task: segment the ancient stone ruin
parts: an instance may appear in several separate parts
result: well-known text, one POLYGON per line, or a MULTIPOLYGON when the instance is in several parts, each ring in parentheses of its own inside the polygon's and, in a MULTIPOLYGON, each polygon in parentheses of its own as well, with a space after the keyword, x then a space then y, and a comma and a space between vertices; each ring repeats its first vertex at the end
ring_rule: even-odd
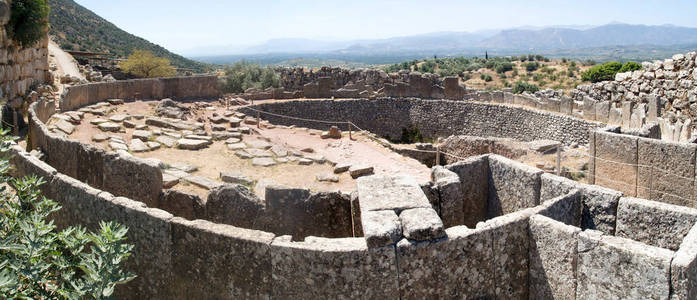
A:
MULTIPOLYGON (((283 90, 249 91, 232 103, 217 91, 217 77, 203 76, 100 82, 69 87, 57 102, 40 98, 29 107, 27 148, 13 147, 13 176, 33 174, 44 177, 43 193, 64 206, 53 218, 59 227, 80 224, 94 229, 101 220, 115 220, 129 227, 128 240, 136 245, 127 267, 139 276, 117 290, 117 296, 129 299, 331 298, 582 299, 694 299, 697 295, 697 214, 694 183, 697 146, 688 139, 675 139, 676 125, 666 123, 674 117, 682 136, 692 116, 675 104, 682 95, 689 101, 695 80, 682 76, 684 90, 661 89, 668 79, 644 74, 668 69, 666 62, 637 76, 619 75, 616 82, 580 87, 571 98, 552 91, 520 95, 504 91, 475 91, 459 85, 456 79, 413 73, 390 74, 374 70, 350 71, 326 68, 309 74, 297 69, 283 71, 283 90), (353 135, 367 137, 397 157, 409 156, 433 166, 424 180, 407 174, 387 174, 370 165, 336 163, 308 149, 280 147, 271 140, 252 138, 264 130, 297 130, 314 133, 327 144, 339 147, 353 135), (298 172, 309 165, 329 173, 309 180, 327 186, 349 183, 350 189, 323 190, 254 179, 227 168, 215 179, 192 174, 194 166, 169 164, 141 156, 155 151, 195 157, 217 147, 265 176, 274 176, 269 169, 285 166, 298 172), (509 145, 512 139, 540 152, 579 148, 589 166, 585 184, 518 161, 528 152, 509 145), (390 143, 408 128, 418 128, 423 138, 434 141, 407 148, 390 143), (653 90, 632 92, 630 81, 665 80, 653 90), (133 104, 139 113, 122 113, 133 104), (98 133, 80 138, 87 128, 98 133), (264 98, 293 100, 256 102, 264 98), (631 90, 619 92, 627 82, 631 90), (661 110, 650 108, 660 102, 661 110)), ((694 70, 694 53, 675 58, 680 70, 694 70)))

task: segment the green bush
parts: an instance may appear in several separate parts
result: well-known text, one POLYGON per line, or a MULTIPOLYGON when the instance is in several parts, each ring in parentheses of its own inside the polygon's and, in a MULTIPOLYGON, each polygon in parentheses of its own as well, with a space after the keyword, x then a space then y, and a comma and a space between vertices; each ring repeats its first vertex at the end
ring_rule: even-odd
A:
POLYGON ((225 76, 222 80, 221 89, 224 93, 242 93, 249 88, 264 89, 271 87, 280 87, 280 77, 271 67, 261 67, 260 65, 242 61, 225 68, 225 76))
POLYGON ((423 142, 424 140, 422 135, 419 130, 417 126, 411 126, 413 127, 406 128, 402 128, 402 134, 400 140, 397 142, 401 143, 408 144, 423 142))
POLYGON ((538 91, 540 89, 537 85, 519 81, 515 83, 513 88, 513 92, 519 94, 525 92, 525 91, 533 93, 538 91))
POLYGON ((127 228, 115 223, 101 223, 99 232, 91 233, 80 227, 71 227, 59 232, 53 222, 46 221, 50 214, 60 209, 57 203, 42 196, 39 190, 43 180, 35 176, 18 179, 12 179, 6 175, 9 169, 8 146, 10 138, 6 136, 7 131, 1 131, 0 150, 4 155, 0 159, 0 183, 4 184, 8 183, 15 189, 14 193, 7 190, 4 185, 0 190, 0 292, 3 299, 109 299, 117 285, 131 281, 135 276, 122 270, 120 265, 130 256, 133 246, 125 243, 127 228))
POLYGON ((493 80, 492 76, 487 74, 487 75, 484 76, 484 80, 485 82, 489 82, 493 80))
POLYGON ((510 62, 500 62, 502 63, 497 63, 495 67, 495 71, 500 74, 502 74, 508 71, 514 70, 513 69, 513 64, 510 62))
POLYGON ((19 43, 21 47, 28 47, 33 45, 39 41, 46 33, 48 27, 49 7, 46 0, 13 0, 11 4, 11 16, 9 21, 5 26, 8 36, 19 43))
POLYGON ((620 73, 633 71, 640 70, 642 67, 642 65, 638 63, 634 62, 625 62, 622 67, 619 71, 620 73))
POLYGON ((633 62, 628 62, 623 65, 622 63, 618 62, 610 62, 603 64, 594 66, 585 71, 580 75, 583 81, 597 82, 610 80, 614 80, 615 75, 619 72, 625 72, 621 70, 632 71, 637 70, 641 68, 641 65, 633 62))
POLYGON ((531 72, 532 72, 538 69, 540 65, 538 62, 528 62, 526 65, 526 71, 531 72))

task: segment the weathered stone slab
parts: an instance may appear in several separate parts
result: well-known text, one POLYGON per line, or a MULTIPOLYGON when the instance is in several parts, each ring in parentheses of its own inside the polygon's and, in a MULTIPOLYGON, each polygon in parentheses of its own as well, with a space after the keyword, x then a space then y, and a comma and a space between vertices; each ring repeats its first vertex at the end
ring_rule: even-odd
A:
POLYGON ((223 183, 210 179, 206 177, 190 175, 183 178, 181 179, 183 180, 190 183, 205 189, 210 190, 219 186, 223 185, 223 183))
POLYGON ((349 168, 349 172, 352 178, 356 179, 357 178, 365 176, 372 175, 375 169, 371 166, 359 165, 353 165, 349 168))
POLYGON ((357 181, 357 188, 362 212, 368 211, 391 210, 399 213, 403 210, 413 208, 431 208, 429 201, 417 183, 413 178, 405 176, 374 176, 361 177, 357 181))
POLYGON ((445 233, 441 219, 432 208, 415 208, 405 210, 400 213, 399 218, 402 228, 402 233, 404 237, 411 240, 420 241, 432 240, 444 237, 445 233))
POLYGON ((252 165, 255 166, 268 167, 276 165, 276 163, 274 159, 269 157, 257 157, 252 159, 252 165))
POLYGON ((465 220, 464 200, 465 196, 462 190, 462 185, 460 182, 460 177, 455 173, 443 167, 438 166, 433 168, 431 176, 437 190, 439 202, 436 204, 440 210, 440 214, 443 224, 446 228, 459 225, 463 225, 465 220))
POLYGON ((667 142, 655 139, 638 138, 638 178, 637 197, 668 203, 693 207, 694 203, 692 201, 695 187, 694 183, 695 171, 695 159, 697 151, 697 144, 667 142))
POLYGON ((361 211, 361 222, 363 234, 367 243, 368 247, 373 248, 380 247, 397 243, 401 239, 402 233, 402 229, 399 218, 395 212, 390 210, 382 210, 380 211, 361 211))
POLYGON ((186 193, 178 190, 165 190, 158 202, 156 207, 164 210, 176 216, 192 220, 199 218, 205 218, 205 203, 198 195, 186 193))
POLYGON ((100 123, 97 125, 100 130, 107 132, 117 132, 119 131, 121 127, 118 124, 110 122, 102 122, 104 123, 100 123))
POLYGON ((562 223, 567 225, 579 227, 581 226, 582 216, 582 201, 581 192, 578 190, 572 190, 569 194, 548 200, 541 204, 541 209, 539 213, 541 215, 562 223))
POLYGON ((144 142, 139 139, 132 139, 130 144, 129 146, 129 150, 132 152, 145 152, 150 150, 150 149, 144 142))
POLYGON ((182 149, 191 150, 196 150, 204 148, 210 145, 211 143, 210 141, 193 139, 188 139, 184 138, 186 139, 181 139, 177 141, 177 144, 178 148, 182 149))
POLYGON ((654 246, 676 251, 683 240, 697 220, 697 211, 696 209, 635 198, 621 198, 618 205, 617 216, 616 236, 630 239, 648 244, 654 246))
POLYGON ((446 238, 429 242, 415 242, 404 239, 397 244, 400 290, 400 299, 422 299, 426 298, 447 299, 494 299, 496 295, 496 286, 498 282, 494 270, 494 260, 495 254, 492 243, 493 236, 491 228, 477 229, 471 229, 464 226, 457 226, 446 229, 446 238))
POLYGON ((670 269, 673 252, 669 250, 651 246, 627 239, 611 236, 604 236, 597 233, 585 231, 579 234, 578 249, 577 290, 576 299, 668 299, 670 290, 670 269))
POLYGON ((174 147, 176 144, 176 140, 170 137, 166 136, 162 135, 164 136, 159 136, 154 140, 157 142, 169 148, 174 147))
POLYGON ((543 216, 532 216, 529 220, 530 243, 529 250, 530 268, 529 272, 530 288, 529 299, 575 299, 577 280, 576 276, 577 262, 577 248, 578 235, 581 230, 577 227, 566 225, 543 216))
POLYGON ((671 263, 671 277, 672 299, 693 299, 697 298, 697 225, 694 225, 682 242, 671 263))
POLYGON ((474 228, 478 222, 486 220, 487 214, 487 197, 489 188, 488 175, 489 170, 488 163, 488 154, 482 156, 472 157, 462 161, 446 166, 446 168, 457 174, 460 179, 463 203, 464 225, 470 228, 474 228))
POLYGON ((609 189, 594 185, 582 185, 581 189, 583 202, 582 223, 582 228, 587 229, 592 229, 601 231, 606 234, 615 235, 616 220, 618 203, 622 193, 609 189))
POLYGON ((637 149, 638 138, 634 136, 624 135, 600 131, 595 132, 595 184, 623 192, 626 196, 636 196, 636 182, 638 173, 637 164, 638 160, 637 149))
POLYGON ((272 294, 272 273, 271 256, 269 251, 274 235, 270 233, 208 222, 203 220, 189 221, 179 218, 174 218, 172 222, 173 260, 173 268, 171 276, 173 276, 172 293, 181 299, 228 299, 251 298, 269 298, 272 294), (227 288, 205 288, 214 286, 227 288))
POLYGON ((72 134, 74 132, 75 128, 76 127, 68 122, 69 121, 63 120, 59 120, 59 121, 55 123, 56 128, 68 135, 72 134))
POLYGON ((538 205, 540 198, 540 177, 543 171, 506 158, 498 155, 490 155, 488 159, 489 163, 489 183, 487 216, 491 218, 538 205))
POLYGON ((228 171, 226 172, 220 172, 220 179, 224 182, 228 183, 237 184, 249 185, 253 184, 253 180, 252 180, 243 174, 239 172, 235 171, 228 171))
POLYGON ((131 198, 149 205, 157 201, 162 190, 162 174, 158 165, 153 162, 136 158, 123 156, 107 156, 104 160, 103 189, 113 194, 131 198))
POLYGON ((132 134, 132 137, 135 139, 139 139, 145 142, 149 140, 153 136, 152 132, 145 130, 134 130, 132 134))
POLYGON ((308 237, 302 242, 292 242, 282 236, 274 240, 272 244, 271 253, 273 276, 273 297, 288 299, 319 299, 323 298, 340 299, 355 299, 359 298, 380 299, 394 298, 398 293, 397 270, 394 247, 368 248, 364 239, 360 238, 350 238, 330 239, 314 237, 308 237), (326 270, 342 270, 339 272, 330 272, 326 270))

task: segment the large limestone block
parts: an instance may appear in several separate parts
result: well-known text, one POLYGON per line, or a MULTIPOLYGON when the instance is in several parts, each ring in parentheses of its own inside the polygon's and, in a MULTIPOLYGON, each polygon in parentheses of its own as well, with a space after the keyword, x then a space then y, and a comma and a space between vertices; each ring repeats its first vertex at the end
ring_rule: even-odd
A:
POLYGON ((173 269, 171 274, 173 281, 170 288, 176 299, 215 299, 264 298, 271 296, 272 284, 272 272, 270 246, 274 237, 271 233, 219 224, 202 220, 190 221, 180 218, 173 218, 172 223, 172 259, 173 269))
POLYGON ((258 229, 262 220, 259 219, 263 213, 264 207, 264 203, 253 193, 247 187, 240 185, 231 185, 227 184, 211 189, 205 203, 205 219, 217 223, 222 223, 245 228, 258 229))
POLYGON ((460 179, 461 187, 461 193, 463 208, 462 208, 464 220, 463 224, 473 229, 478 222, 486 220, 487 214, 488 176, 488 155, 472 157, 445 167, 457 174, 460 179))
POLYGON ((596 120, 600 122, 607 123, 609 122, 609 117, 610 103, 607 101, 603 101, 598 103, 595 105, 595 116, 596 120))
POLYGON ((697 153, 697 145, 693 144, 667 142, 655 139, 639 138, 638 143, 638 158, 639 168, 637 196, 657 201, 693 207, 693 202, 695 167, 695 157, 697 153))
POLYGON ((634 103, 629 101, 624 101, 626 102, 622 102, 622 108, 621 106, 622 114, 622 127, 625 128, 631 128, 631 118, 634 105, 634 103))
POLYGON ((460 182, 460 177, 455 173, 443 167, 438 166, 433 168, 432 173, 432 179, 433 179, 438 193, 440 213, 445 228, 463 224, 465 217, 464 205, 463 201, 465 196, 462 191, 462 186, 460 182))
POLYGON ((654 246, 673 250, 677 250, 683 239, 688 233, 697 220, 697 209, 690 208, 641 199, 635 198, 621 198, 619 202, 617 216, 616 236, 627 238, 654 246))
POLYGON ((669 250, 618 237, 601 235, 597 232, 585 231, 579 234, 578 248, 577 291, 577 299, 668 299, 670 290, 670 269, 673 252, 669 250))
POLYGON ((127 156, 116 155, 105 157, 104 163, 103 189, 116 195, 128 197, 146 204, 150 206, 158 201, 162 188, 162 174, 158 165, 154 162, 127 156))
POLYGON ((415 208, 405 210, 400 213, 399 218, 402 228, 402 233, 404 237, 411 240, 420 241, 432 240, 442 238, 445 234, 442 221, 433 208, 415 208))
POLYGON ((530 287, 530 299, 575 299, 576 289, 577 247, 578 235, 581 230, 576 227, 566 225, 543 216, 532 216, 529 221, 530 243, 529 251, 530 267, 529 273, 530 287))
POLYGON ((361 227, 368 247, 373 248, 381 247, 397 243, 401 239, 402 233, 402 227, 399 218, 395 212, 390 210, 384 210, 382 211, 361 211, 360 220, 361 218, 361 227))
POLYGON ((528 255, 529 247, 528 221, 531 216, 537 213, 540 209, 529 208, 520 211, 491 219, 483 223, 478 224, 477 229, 485 229, 490 228, 492 231, 493 250, 495 254, 493 267, 497 282, 495 290, 497 299, 527 299, 529 291, 528 278, 529 280, 529 259, 528 255))
POLYGON ((369 211, 392 210, 399 214, 403 210, 413 208, 431 208, 430 203, 418 184, 415 179, 407 176, 366 176, 357 179, 357 188, 362 212, 369 211))
POLYGON ((270 252, 272 267, 272 290, 274 298, 289 299, 354 299, 358 298, 377 299, 385 299, 394 298, 399 293, 397 267, 394 247, 385 247, 368 249, 365 240, 361 238, 350 238, 332 239, 309 237, 302 242, 291 242, 283 237, 277 237, 272 243, 270 252))
POLYGON ((541 205, 542 209, 540 210, 539 214, 568 225, 579 227, 581 226, 582 214, 582 195, 580 190, 573 190, 566 195, 565 195, 546 201, 541 205))
POLYGON ((543 171, 506 158, 498 155, 492 155, 488 157, 489 165, 489 176, 488 209, 487 216, 490 218, 510 213, 530 207, 538 205, 540 200, 540 177, 543 171))
POLYGON ((598 101, 593 99, 589 97, 584 97, 583 102, 583 115, 584 119, 593 121, 596 120, 596 105, 598 101))
POLYGON ((638 138, 634 136, 624 135, 607 132, 599 131, 595 133, 595 184, 596 184, 623 192, 626 196, 636 196, 636 185, 638 169, 636 165, 638 161, 637 146, 638 148, 638 138))
POLYGON ((679 300, 688 299, 693 299, 697 298, 697 225, 694 225, 691 229, 688 234, 683 240, 671 264, 671 285, 673 294, 671 299, 679 300))
POLYGON ((477 299, 496 298, 495 289, 498 282, 494 269, 494 258, 496 254, 492 245, 493 228, 473 229, 462 226, 457 226, 446 229, 447 237, 438 241, 424 242, 415 242, 404 239, 397 244, 400 295, 401 299, 447 298, 464 299, 477 299))

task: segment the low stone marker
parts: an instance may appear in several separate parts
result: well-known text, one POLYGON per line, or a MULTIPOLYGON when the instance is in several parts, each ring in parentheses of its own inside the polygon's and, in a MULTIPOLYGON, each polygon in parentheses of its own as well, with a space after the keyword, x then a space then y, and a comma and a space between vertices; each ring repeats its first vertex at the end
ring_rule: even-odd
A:
POLYGON ((186 139, 181 139, 177 141, 177 145, 179 149, 194 150, 198 150, 204 148, 205 148, 211 144, 212 142, 204 140, 187 139, 185 138, 186 139))
POLYGON ((352 166, 349 168, 349 172, 351 176, 355 179, 361 177, 371 175, 375 172, 373 167, 357 165, 358 166, 352 166))

